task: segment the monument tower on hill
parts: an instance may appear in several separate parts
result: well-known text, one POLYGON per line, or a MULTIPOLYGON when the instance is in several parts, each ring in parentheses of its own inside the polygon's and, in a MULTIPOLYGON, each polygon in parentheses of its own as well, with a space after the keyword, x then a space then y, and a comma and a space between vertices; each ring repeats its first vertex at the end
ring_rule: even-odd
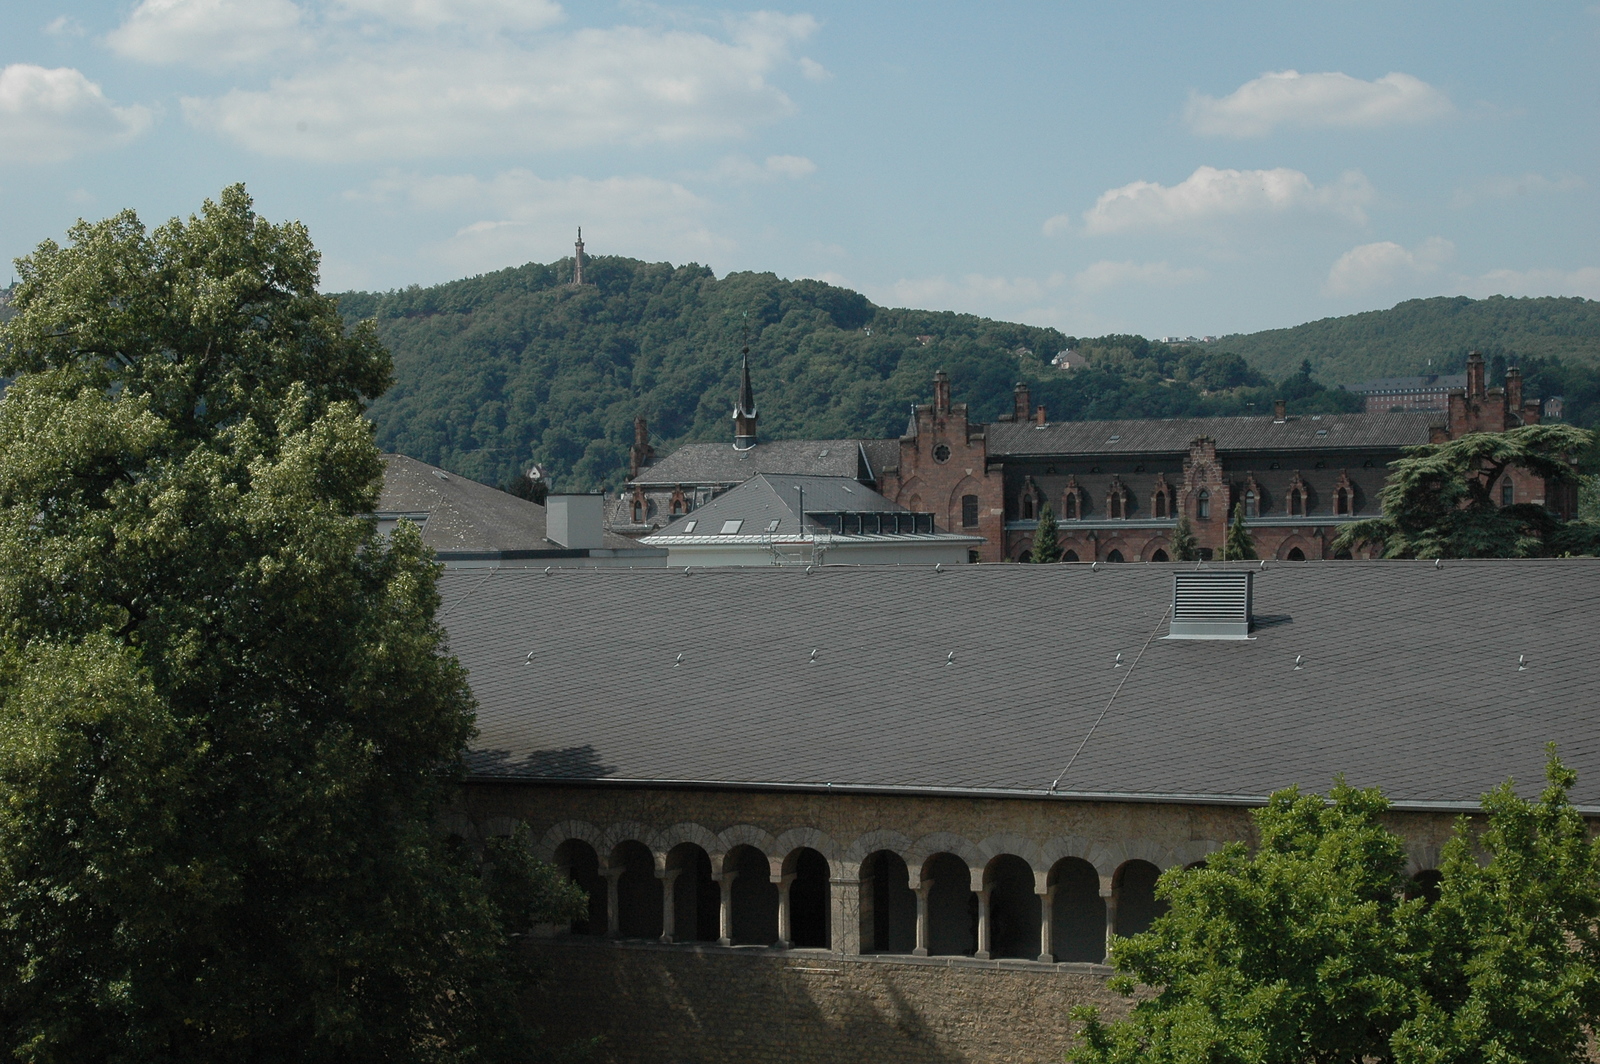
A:
POLYGON ((576 287, 581 287, 586 283, 584 279, 584 243, 582 239, 581 225, 577 229, 577 238, 575 244, 574 271, 572 285, 576 287))

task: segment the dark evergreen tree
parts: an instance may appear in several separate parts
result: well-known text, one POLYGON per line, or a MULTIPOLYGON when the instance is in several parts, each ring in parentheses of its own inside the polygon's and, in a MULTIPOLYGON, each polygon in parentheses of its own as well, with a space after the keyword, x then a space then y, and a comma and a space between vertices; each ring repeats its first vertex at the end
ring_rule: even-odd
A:
POLYGON ((1030 556, 1033 563, 1051 563, 1060 561, 1063 553, 1058 536, 1058 524, 1052 509, 1048 503, 1044 503, 1039 514, 1030 556))
POLYGON ((1232 521, 1228 530, 1224 547, 1224 560, 1255 560, 1257 556, 1252 538, 1245 524, 1243 502, 1235 505, 1232 521))
POLYGON ((1174 528, 1171 541, 1171 553, 1174 561, 1195 561, 1199 559, 1199 547, 1187 514, 1181 514, 1178 519, 1174 528))

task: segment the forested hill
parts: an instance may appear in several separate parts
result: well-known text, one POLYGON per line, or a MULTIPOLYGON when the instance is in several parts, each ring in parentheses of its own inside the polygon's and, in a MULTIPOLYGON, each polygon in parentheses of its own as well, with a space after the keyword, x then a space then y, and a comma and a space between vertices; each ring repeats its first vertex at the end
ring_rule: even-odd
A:
POLYGON ((658 451, 686 440, 729 439, 742 338, 748 336, 763 437, 897 436, 904 428, 911 403, 930 401, 933 371, 949 371, 955 400, 969 402, 975 419, 989 420, 1011 409, 1014 383, 1026 379, 1054 419, 1190 416, 1266 412, 1279 394, 1304 411, 1348 406, 1352 396, 1327 391, 1303 373, 1274 384, 1233 355, 1210 349, 1169 347, 1134 336, 1079 341, 1057 331, 951 313, 880 308, 857 293, 812 280, 784 281, 771 274, 737 273, 718 278, 708 269, 600 256, 586 263, 587 286, 571 287, 572 260, 523 266, 433 287, 339 296, 346 320, 372 318, 395 356, 396 384, 371 410, 381 445, 490 483, 503 483, 535 461, 547 468, 558 491, 616 487, 624 479, 634 416, 646 415, 658 451), (1091 366, 1066 373, 1049 360, 1071 346, 1090 358, 1091 366))
POLYGON ((1299 326, 1220 338, 1214 346, 1243 355, 1256 369, 1270 376, 1282 376, 1309 359, 1321 377, 1340 383, 1428 372, 1430 358, 1435 372, 1459 372, 1468 351, 1477 347, 1491 357, 1561 359, 1566 362, 1600 362, 1600 302, 1578 298, 1512 298, 1496 296, 1477 300, 1464 297, 1442 297, 1405 301, 1390 309, 1324 319, 1299 326))

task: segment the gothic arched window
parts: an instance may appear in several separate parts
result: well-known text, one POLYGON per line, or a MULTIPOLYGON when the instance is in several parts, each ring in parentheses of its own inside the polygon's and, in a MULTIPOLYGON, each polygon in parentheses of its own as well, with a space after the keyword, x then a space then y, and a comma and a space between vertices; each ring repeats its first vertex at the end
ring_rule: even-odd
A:
POLYGON ((1247 518, 1255 518, 1259 517, 1259 501, 1256 492, 1252 491, 1246 491, 1245 496, 1245 514, 1247 518))
POLYGON ((1123 518, 1123 501, 1122 494, 1118 491, 1112 491, 1108 497, 1108 516, 1112 518, 1123 518))
POLYGON ((1157 518, 1163 518, 1167 516, 1168 510, 1167 492, 1163 489, 1157 491, 1154 496, 1153 503, 1154 516, 1157 518))
POLYGON ((1349 491, 1342 486, 1337 489, 1335 499, 1335 511, 1336 515, 1350 515, 1350 502, 1349 491))
POLYGON ((1303 516, 1305 512, 1304 499, 1304 494, 1300 487, 1297 485, 1291 488, 1289 495, 1289 512, 1291 516, 1303 516))
POLYGON ((1063 515, 1065 519, 1076 520, 1080 518, 1078 495, 1076 491, 1070 490, 1063 495, 1063 515))
POLYGON ((1207 490, 1202 489, 1197 496, 1196 509, 1196 519, 1205 520, 1209 519, 1210 513, 1210 496, 1207 490))

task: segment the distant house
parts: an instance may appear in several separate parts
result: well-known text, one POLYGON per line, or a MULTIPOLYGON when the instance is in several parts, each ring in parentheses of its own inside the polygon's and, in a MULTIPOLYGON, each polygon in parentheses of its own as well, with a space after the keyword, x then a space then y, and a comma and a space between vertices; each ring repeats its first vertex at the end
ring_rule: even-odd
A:
POLYGON ((1366 413, 1382 413, 1406 411, 1443 411, 1448 409, 1449 392, 1453 389, 1465 389, 1468 385, 1467 373, 1450 375, 1433 374, 1407 377, 1381 378, 1342 386, 1346 390, 1363 397, 1366 413))
POLYGON ((917 513, 895 503, 849 476, 776 476, 760 474, 639 541, 644 545, 668 549, 670 565, 897 564, 963 564, 984 543, 981 537, 948 532, 937 527, 932 513, 917 513))
POLYGON ((390 532, 404 519, 418 525, 424 542, 447 568, 492 568, 504 566, 608 567, 665 566, 668 553, 604 531, 601 523, 603 500, 601 496, 550 496, 545 507, 401 454, 386 454, 383 488, 375 514, 381 531, 390 532))

